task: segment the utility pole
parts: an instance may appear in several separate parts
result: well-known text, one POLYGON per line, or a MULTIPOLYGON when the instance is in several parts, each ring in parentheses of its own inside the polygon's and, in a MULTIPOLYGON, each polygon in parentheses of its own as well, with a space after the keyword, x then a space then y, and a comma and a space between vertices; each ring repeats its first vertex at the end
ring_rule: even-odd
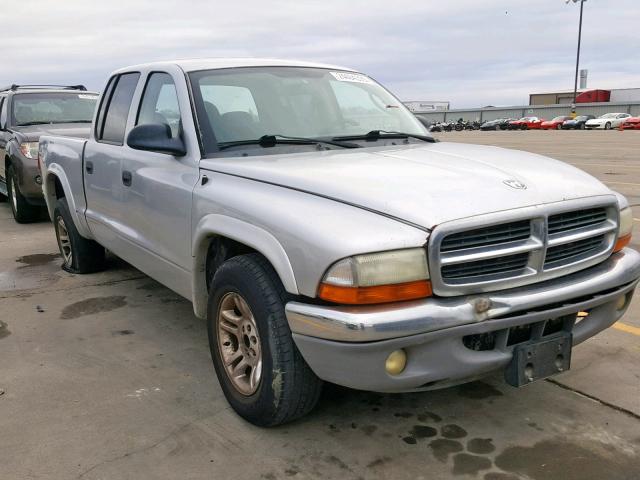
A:
POLYGON ((576 61, 575 69, 574 88, 573 94, 572 113, 571 111, 572 117, 576 117, 576 102, 578 81, 579 65, 580 53, 583 12, 584 3, 586 0, 566 0, 567 5, 571 1, 574 3, 580 2, 579 26, 578 39, 576 61))

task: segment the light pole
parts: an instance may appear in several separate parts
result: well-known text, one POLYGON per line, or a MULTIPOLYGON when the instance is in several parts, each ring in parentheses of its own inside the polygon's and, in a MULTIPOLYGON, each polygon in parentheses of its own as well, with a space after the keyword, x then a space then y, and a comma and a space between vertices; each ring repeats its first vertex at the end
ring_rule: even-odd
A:
POLYGON ((579 28, 576 61, 575 71, 574 86, 573 96, 572 111, 572 116, 575 117, 576 111, 576 106, 577 88, 578 82, 579 60, 580 56, 581 36, 582 27, 583 11, 584 3, 586 0, 566 0, 567 5, 571 1, 574 3, 580 2, 579 28))

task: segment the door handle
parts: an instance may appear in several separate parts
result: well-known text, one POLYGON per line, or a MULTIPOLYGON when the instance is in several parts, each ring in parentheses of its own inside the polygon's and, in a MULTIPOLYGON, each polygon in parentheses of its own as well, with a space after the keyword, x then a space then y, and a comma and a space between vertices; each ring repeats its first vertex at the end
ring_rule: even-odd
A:
POLYGON ((132 182, 132 175, 130 171, 123 171, 122 174, 122 181, 125 186, 131 186, 132 182))
POLYGON ((89 161, 86 161, 85 165, 85 169, 88 175, 89 174, 93 174, 93 162, 89 161))

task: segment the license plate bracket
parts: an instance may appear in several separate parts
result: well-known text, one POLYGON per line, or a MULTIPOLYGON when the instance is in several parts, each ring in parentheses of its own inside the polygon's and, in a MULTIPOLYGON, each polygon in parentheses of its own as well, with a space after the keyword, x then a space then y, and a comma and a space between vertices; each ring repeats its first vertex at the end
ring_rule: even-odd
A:
POLYGON ((572 334, 568 332, 563 332, 554 336, 524 343, 514 347, 512 360, 505 370, 505 379, 508 384, 516 387, 520 387, 570 369, 572 345, 572 334))

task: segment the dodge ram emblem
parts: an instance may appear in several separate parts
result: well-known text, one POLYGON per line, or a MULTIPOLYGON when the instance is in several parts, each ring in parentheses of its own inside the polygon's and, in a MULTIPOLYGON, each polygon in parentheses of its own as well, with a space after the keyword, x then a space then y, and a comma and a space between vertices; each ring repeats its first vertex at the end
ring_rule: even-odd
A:
POLYGON ((504 184, 512 188, 517 189, 526 189, 527 187, 525 184, 517 180, 513 179, 508 179, 503 181, 504 184))

